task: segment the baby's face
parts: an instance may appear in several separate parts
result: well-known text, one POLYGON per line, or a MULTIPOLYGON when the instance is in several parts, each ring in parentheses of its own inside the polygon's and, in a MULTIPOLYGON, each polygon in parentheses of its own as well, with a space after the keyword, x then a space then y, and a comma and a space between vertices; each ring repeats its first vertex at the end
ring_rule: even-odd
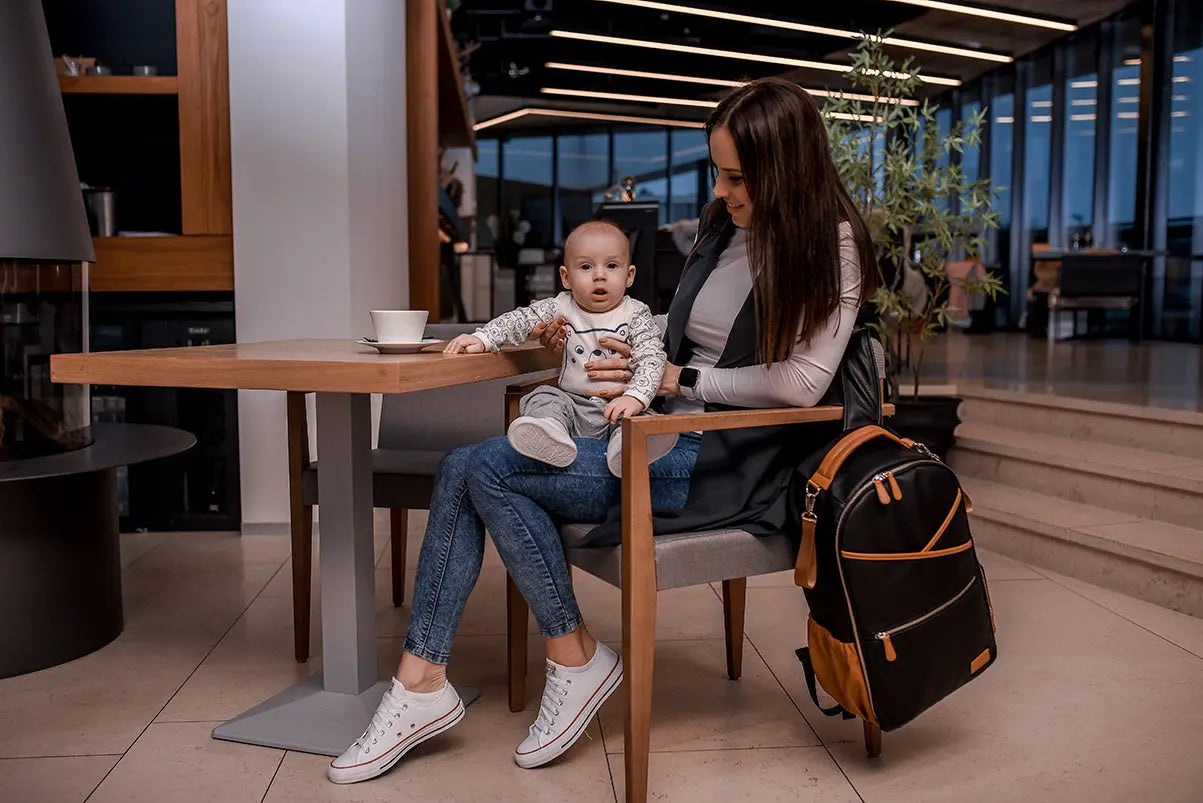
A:
POLYGON ((620 232, 609 227, 580 232, 569 241, 565 254, 565 264, 559 268, 563 286, 571 292, 576 303, 587 312, 606 312, 618 306, 634 279, 635 267, 630 264, 628 239, 620 232))

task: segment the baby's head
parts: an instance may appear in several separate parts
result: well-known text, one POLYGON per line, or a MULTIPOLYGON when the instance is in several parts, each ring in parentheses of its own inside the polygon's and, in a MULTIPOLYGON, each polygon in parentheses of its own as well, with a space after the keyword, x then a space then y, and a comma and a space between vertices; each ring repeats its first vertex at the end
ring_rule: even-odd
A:
POLYGON ((628 239, 621 229, 608 221, 594 220, 580 225, 570 233, 565 243, 563 265, 559 268, 563 286, 571 292, 576 303, 585 311, 598 313, 610 311, 620 304, 627 288, 632 285, 636 270, 630 259, 630 248, 628 239))

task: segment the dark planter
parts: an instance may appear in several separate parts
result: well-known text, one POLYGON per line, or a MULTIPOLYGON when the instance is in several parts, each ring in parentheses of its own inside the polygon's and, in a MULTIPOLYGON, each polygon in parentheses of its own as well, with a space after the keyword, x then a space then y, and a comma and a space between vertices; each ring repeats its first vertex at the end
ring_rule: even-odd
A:
POLYGON ((896 401, 896 415, 888 422, 890 427, 900 434, 922 443, 943 460, 955 441, 955 430, 960 421, 957 410, 963 399, 955 397, 937 396, 920 396, 916 398, 907 396, 896 401))

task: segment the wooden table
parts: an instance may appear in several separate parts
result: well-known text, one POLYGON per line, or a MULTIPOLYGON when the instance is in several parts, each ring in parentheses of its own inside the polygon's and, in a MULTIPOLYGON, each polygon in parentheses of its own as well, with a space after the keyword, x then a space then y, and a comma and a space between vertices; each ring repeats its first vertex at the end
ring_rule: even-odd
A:
POLYGON ((317 438, 322 470, 319 497, 322 519, 319 554, 322 597, 322 672, 306 679, 213 730, 215 738, 327 755, 338 755, 361 734, 388 683, 378 683, 375 632, 370 397, 372 393, 399 394, 512 376, 559 366, 557 358, 538 346, 477 355, 444 355, 438 349, 415 354, 386 356, 347 340, 296 340, 232 345, 55 355, 51 359, 51 375, 54 382, 167 387, 300 391, 317 393, 317 438))

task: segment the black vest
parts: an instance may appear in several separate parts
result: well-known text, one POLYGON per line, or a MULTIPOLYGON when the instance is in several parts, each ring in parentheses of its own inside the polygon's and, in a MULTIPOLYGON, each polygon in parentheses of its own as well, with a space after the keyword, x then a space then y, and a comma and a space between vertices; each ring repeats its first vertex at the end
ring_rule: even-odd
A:
MULTIPOLYGON (((845 429, 880 421, 879 385, 868 333, 860 329, 853 335, 836 376, 820 403, 824 405, 845 405, 844 421, 704 432, 686 506, 678 510, 655 509, 652 522, 656 534, 736 528, 760 535, 784 532, 795 535, 797 529, 789 514, 793 477, 810 458, 821 459, 821 449, 845 429)), ((703 218, 698 243, 687 262, 670 308, 665 338, 668 361, 676 365, 687 364, 693 346, 683 334, 697 296, 731 239, 736 227, 724 209, 703 218)), ((717 369, 756 365, 756 319, 753 297, 750 292, 733 324, 717 369)), ((589 532, 588 545, 611 545, 621 543, 620 507, 613 508, 606 521, 589 532)), ((707 402, 706 412, 745 409, 707 402)))

